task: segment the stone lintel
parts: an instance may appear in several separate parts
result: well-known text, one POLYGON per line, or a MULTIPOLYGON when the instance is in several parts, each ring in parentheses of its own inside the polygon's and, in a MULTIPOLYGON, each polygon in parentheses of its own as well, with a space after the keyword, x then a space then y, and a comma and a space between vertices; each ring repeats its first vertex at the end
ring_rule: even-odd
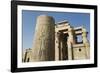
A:
POLYGON ((81 30, 82 30, 83 27, 75 27, 74 30, 78 30, 76 31, 81 30))
POLYGON ((54 29, 57 31, 64 30, 68 29, 70 27, 62 27, 54 29))
POLYGON ((69 22, 67 20, 63 20, 63 21, 58 22, 55 24, 64 24, 69 22))
POLYGON ((84 47, 84 44, 73 44, 73 48, 76 47, 84 47))

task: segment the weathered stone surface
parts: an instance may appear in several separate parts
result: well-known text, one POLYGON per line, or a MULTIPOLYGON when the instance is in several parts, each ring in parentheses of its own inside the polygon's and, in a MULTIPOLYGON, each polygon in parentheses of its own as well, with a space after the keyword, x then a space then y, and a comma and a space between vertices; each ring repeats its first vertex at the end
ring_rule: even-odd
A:
POLYGON ((55 51, 55 22, 53 18, 49 16, 43 15, 39 16, 38 15, 37 20, 35 32, 34 43, 32 51, 33 51, 33 61, 51 61, 55 59, 55 55, 54 57, 55 51))
POLYGON ((74 60, 89 59, 90 57, 90 48, 89 43, 87 39, 87 32, 85 28, 81 27, 75 27, 75 28, 71 26, 68 22, 64 23, 66 22, 61 22, 60 25, 56 25, 55 28, 55 33, 56 31, 55 35, 56 33, 55 40, 55 60, 66 60, 64 59, 69 60, 74 60), (81 35, 82 37, 82 41, 84 42, 78 43, 77 42, 77 38, 76 37, 77 35, 81 35), (67 35, 69 36, 66 36, 66 40, 65 37, 63 40, 63 37, 60 37, 66 34, 67 35), (62 46, 65 44, 66 44, 66 47, 62 46), (62 35, 60 33, 64 33, 62 35), (67 52, 63 52, 63 50, 65 51, 67 52), (59 36, 57 35, 61 35, 61 36, 59 36), (66 42, 63 41, 67 40, 66 41, 66 42))
POLYGON ((86 54, 86 58, 89 59, 90 59, 90 46, 89 42, 87 38, 87 32, 85 28, 82 28, 82 31, 83 35, 82 33, 83 41, 84 46, 85 44, 86 54))

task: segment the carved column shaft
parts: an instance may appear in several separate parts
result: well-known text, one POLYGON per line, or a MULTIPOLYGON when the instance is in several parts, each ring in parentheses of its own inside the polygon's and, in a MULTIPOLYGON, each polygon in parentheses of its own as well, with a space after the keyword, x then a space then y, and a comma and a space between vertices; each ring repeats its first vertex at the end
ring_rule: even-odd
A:
POLYGON ((53 18, 49 16, 43 15, 39 16, 38 15, 36 26, 35 32, 34 43, 32 51, 33 53, 33 61, 50 61, 55 59, 55 24, 54 26, 55 23, 53 18))
POLYGON ((57 60, 58 62, 59 58, 59 51, 60 53, 59 46, 59 33, 57 32, 56 31, 55 38, 56 36, 55 41, 55 60, 57 60))
POLYGON ((73 28, 69 28, 68 31, 68 35, 69 35, 67 43, 68 47, 68 59, 71 60, 73 59, 72 53, 74 52, 72 52, 73 48, 72 50, 72 44, 74 44, 75 43, 73 31, 73 28))

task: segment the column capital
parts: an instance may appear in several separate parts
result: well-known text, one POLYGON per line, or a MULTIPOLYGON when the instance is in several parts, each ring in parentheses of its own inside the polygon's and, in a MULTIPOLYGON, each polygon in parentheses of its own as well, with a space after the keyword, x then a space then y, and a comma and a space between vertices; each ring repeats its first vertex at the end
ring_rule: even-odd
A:
POLYGON ((85 28, 83 26, 82 28, 82 32, 87 32, 85 28))

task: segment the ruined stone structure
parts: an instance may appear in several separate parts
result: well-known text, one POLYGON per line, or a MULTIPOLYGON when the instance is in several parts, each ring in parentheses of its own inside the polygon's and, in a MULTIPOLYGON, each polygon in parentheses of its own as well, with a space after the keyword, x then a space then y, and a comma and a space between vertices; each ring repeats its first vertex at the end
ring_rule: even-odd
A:
POLYGON ((58 23, 57 23, 55 27, 55 60, 70 60, 85 59, 89 59, 90 53, 89 54, 90 50, 89 43, 87 37, 87 32, 85 28, 83 27, 77 27, 75 28, 70 25, 68 21, 63 21, 58 23), (81 42, 77 41, 79 37, 76 36, 81 36, 81 39, 78 40, 81 40, 83 40, 81 42))
POLYGON ((42 15, 37 17, 37 22, 35 31, 34 44, 32 49, 28 50, 26 50, 25 54, 23 56, 23 61, 26 62, 32 61, 30 62, 39 61, 49 61, 66 60, 74 60, 89 59, 90 57, 90 47, 89 42, 87 38, 87 33, 88 33, 84 27, 75 27, 75 28, 70 25, 68 21, 63 21, 56 23, 54 21, 53 17, 44 15, 42 15), (79 39, 78 35, 79 36, 82 38, 79 39), (82 41, 78 41, 78 39, 81 40, 82 41))

